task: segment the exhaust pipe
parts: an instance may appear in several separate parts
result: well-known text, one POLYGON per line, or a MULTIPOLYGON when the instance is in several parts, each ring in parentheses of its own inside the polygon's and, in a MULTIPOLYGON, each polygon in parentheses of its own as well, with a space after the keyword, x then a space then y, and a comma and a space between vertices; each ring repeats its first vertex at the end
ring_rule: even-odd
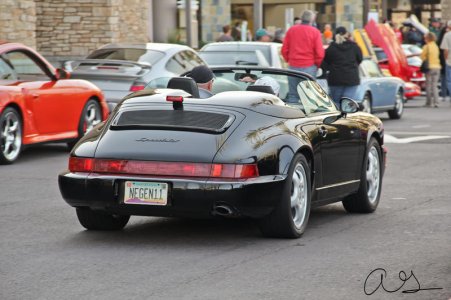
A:
POLYGON ((214 207, 213 212, 214 215, 217 215, 226 217, 230 217, 235 215, 235 213, 233 209, 226 205, 221 204, 214 207))

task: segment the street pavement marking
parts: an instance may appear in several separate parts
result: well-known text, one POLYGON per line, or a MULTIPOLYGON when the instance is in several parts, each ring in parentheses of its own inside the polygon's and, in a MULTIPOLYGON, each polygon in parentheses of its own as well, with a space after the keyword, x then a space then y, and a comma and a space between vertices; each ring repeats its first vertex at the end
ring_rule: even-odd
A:
POLYGON ((427 132, 421 131, 423 132, 418 131, 414 132, 398 131, 390 131, 390 134, 395 135, 422 135, 420 136, 429 135, 443 135, 448 136, 450 133, 450 131, 446 132, 427 132))
POLYGON ((392 198, 392 200, 406 200, 406 198, 398 197, 400 198, 392 198))
POLYGON ((384 138, 384 142, 386 143, 399 144, 404 144, 422 141, 438 139, 443 139, 450 138, 451 136, 439 135, 435 135, 421 136, 405 138, 397 138, 391 135, 387 134, 385 134, 384 138))
POLYGON ((417 129, 423 128, 427 128, 432 126, 428 124, 424 124, 422 125, 416 125, 411 127, 417 129))

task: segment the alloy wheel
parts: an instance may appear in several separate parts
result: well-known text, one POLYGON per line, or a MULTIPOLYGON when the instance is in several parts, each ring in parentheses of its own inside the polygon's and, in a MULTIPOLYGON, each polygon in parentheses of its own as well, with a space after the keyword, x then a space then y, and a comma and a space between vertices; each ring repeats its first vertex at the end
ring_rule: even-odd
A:
POLYGON ((298 163, 295 168, 293 173, 291 195, 290 199, 291 203, 291 209, 293 221, 295 226, 299 229, 303 224, 306 216, 307 210, 307 201, 308 195, 307 178, 304 167, 301 163, 298 163))
POLYGON ((362 102, 363 109, 362 110, 362 111, 367 113, 371 113, 371 103, 370 96, 367 94, 366 93, 362 102))
POLYGON ((20 119, 18 114, 11 110, 7 111, 2 122, 1 127, 1 134, 0 138, 1 142, 1 150, 5 158, 11 161, 15 160, 19 154, 21 146, 22 140, 22 131, 20 119))
POLYGON ((378 197, 380 181, 380 161, 378 151, 373 145, 368 153, 367 169, 366 171, 367 191, 368 199, 370 203, 374 203, 378 197))
POLYGON ((395 110, 399 116, 402 114, 403 110, 403 97, 401 92, 399 92, 396 94, 395 105, 395 110))
POLYGON ((98 124, 101 122, 101 113, 98 105, 97 102, 91 102, 86 109, 85 113, 83 129, 84 133, 88 132, 98 124))

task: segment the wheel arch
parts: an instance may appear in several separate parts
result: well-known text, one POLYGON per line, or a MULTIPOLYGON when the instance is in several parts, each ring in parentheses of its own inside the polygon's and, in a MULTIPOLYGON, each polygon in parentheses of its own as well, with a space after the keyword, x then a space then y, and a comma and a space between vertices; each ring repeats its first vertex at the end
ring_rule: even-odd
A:
POLYGON ((306 144, 299 146, 295 152, 291 146, 286 146, 281 149, 279 153, 279 173, 286 175, 292 161, 296 154, 300 154, 304 156, 308 162, 310 166, 311 183, 313 186, 314 178, 314 168, 315 166, 314 161, 314 157, 312 148, 306 144))
POLYGON ((373 131, 371 135, 370 134, 367 142, 368 143, 370 139, 374 137, 378 142, 381 147, 383 144, 383 139, 379 133, 380 132, 374 131, 373 131))
POLYGON ((399 86, 397 91, 400 91, 402 95, 403 104, 405 101, 405 97, 406 99, 405 94, 405 90, 404 86, 401 85, 399 86))
POLYGON ((86 105, 89 100, 94 100, 99 104, 102 114, 102 115, 106 112, 102 111, 105 109, 102 106, 101 101, 99 97, 99 96, 94 94, 94 95, 89 96, 87 100, 85 101, 84 105, 86 105))
POLYGON ((314 157, 312 149, 306 146, 299 148, 297 152, 297 153, 302 154, 306 159, 310 166, 310 179, 312 188, 313 188, 315 180, 315 174, 314 169, 315 171, 314 157))
POLYGON ((18 113, 21 120, 22 130, 22 139, 23 141, 24 130, 25 125, 23 111, 19 104, 18 104, 14 102, 10 102, 5 106, 3 107, 2 112, 8 108, 12 108, 16 110, 18 113))

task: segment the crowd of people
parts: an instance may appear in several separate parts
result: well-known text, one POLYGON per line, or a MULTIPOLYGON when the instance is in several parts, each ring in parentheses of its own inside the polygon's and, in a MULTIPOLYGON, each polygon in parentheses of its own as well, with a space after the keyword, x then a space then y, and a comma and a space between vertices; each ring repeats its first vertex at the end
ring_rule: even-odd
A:
POLYGON ((426 107, 438 107, 438 100, 439 96, 437 87, 440 82, 442 100, 445 102, 451 91, 451 55, 447 55, 451 47, 451 20, 445 24, 439 19, 434 17, 431 18, 427 33, 423 33, 413 24, 406 21, 400 29, 393 22, 388 22, 394 31, 401 43, 417 45, 422 47, 421 58, 423 62, 423 66, 422 70, 425 74, 426 80, 426 107))
MULTIPOLYGON (((288 64, 289 69, 305 72, 315 78, 320 67, 327 76, 327 81, 331 97, 337 104, 342 97, 352 97, 360 84, 359 65, 363 59, 361 49, 353 40, 352 35, 345 27, 339 26, 333 33, 331 24, 324 24, 322 33, 318 28, 316 21, 316 13, 310 10, 305 10, 300 18, 296 17, 293 21, 293 25, 285 32, 279 28, 272 35, 264 28, 257 29, 252 39, 259 42, 275 42, 282 43, 282 56, 288 64)), ((438 84, 441 80, 441 94, 443 102, 451 92, 451 20, 444 27, 438 18, 431 18, 428 33, 422 33, 414 24, 406 22, 401 29, 391 22, 387 21, 394 31, 400 43, 415 44, 423 47, 420 57, 424 63, 422 67, 426 78, 426 101, 425 106, 432 107, 438 107, 438 84)), ((225 41, 241 40, 241 31, 240 24, 238 21, 233 28, 229 25, 223 26, 223 34, 216 40, 220 42, 225 41)), ((297 101, 296 88, 298 83, 293 80, 289 82, 289 90, 287 101, 297 101)))

